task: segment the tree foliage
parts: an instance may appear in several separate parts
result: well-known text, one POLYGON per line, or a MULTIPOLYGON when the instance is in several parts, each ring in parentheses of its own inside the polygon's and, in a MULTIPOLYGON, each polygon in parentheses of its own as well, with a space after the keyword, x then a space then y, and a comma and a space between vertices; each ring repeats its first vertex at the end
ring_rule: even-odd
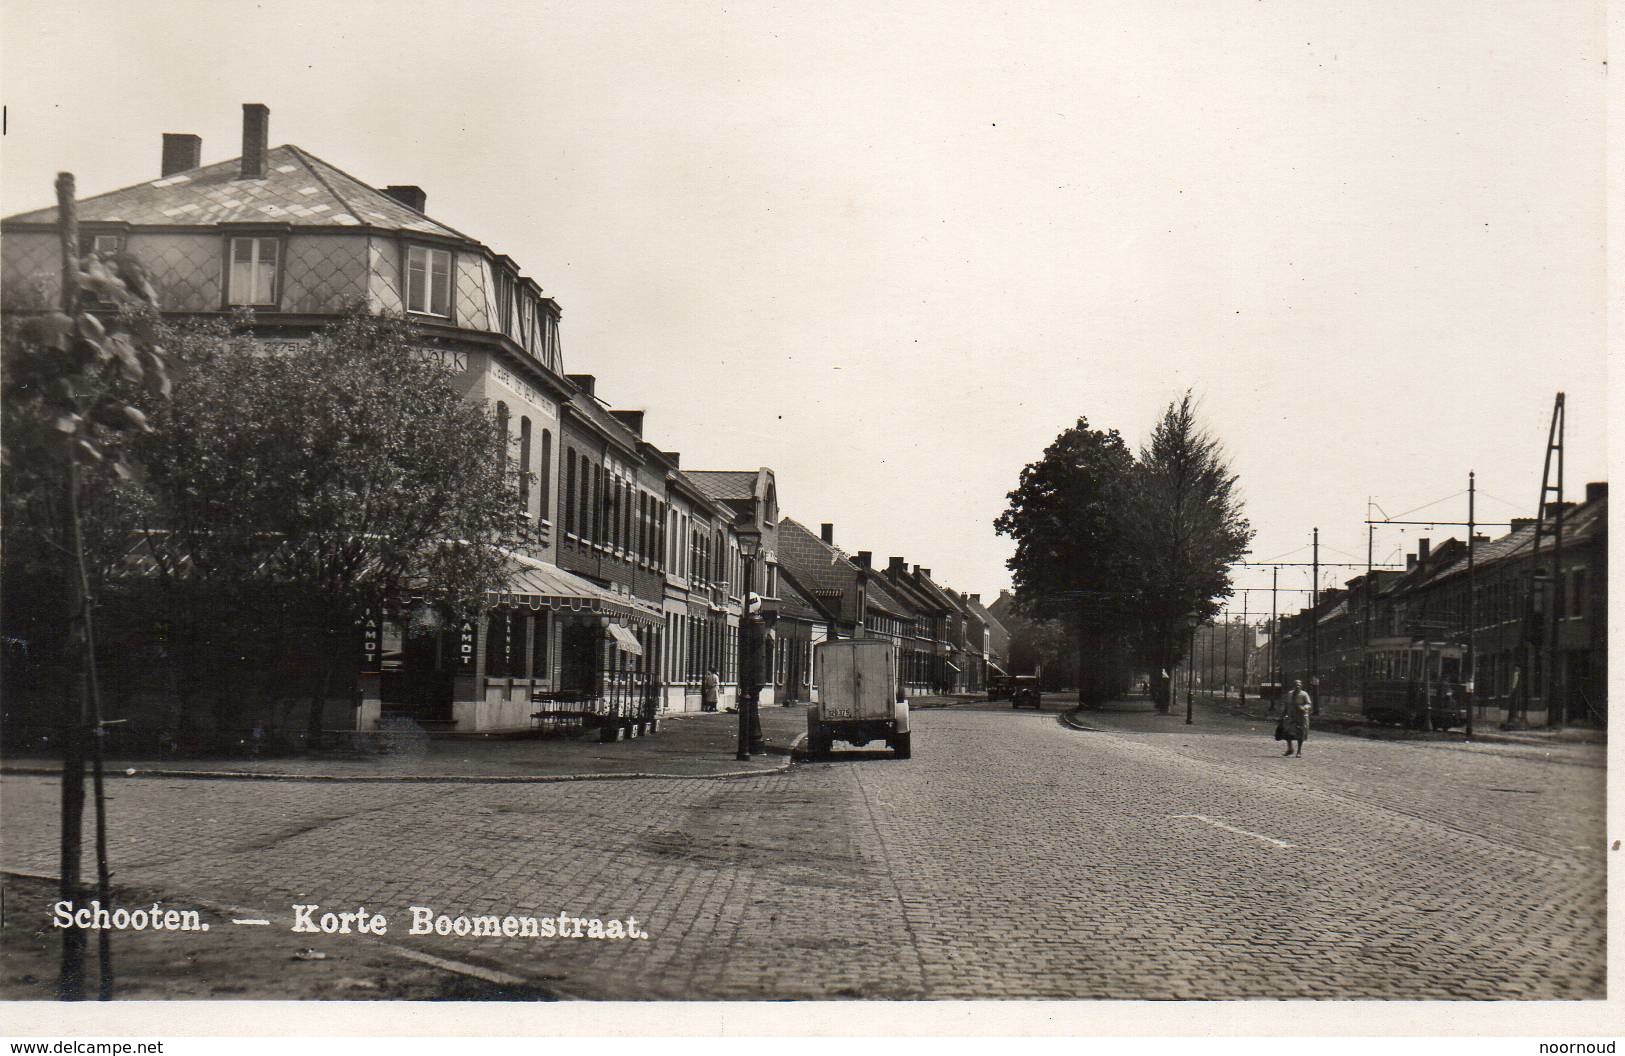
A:
POLYGON ((225 613, 240 636, 277 641, 309 658, 312 733, 318 732, 321 704, 336 674, 359 655, 354 628, 366 610, 394 597, 419 596, 457 612, 476 612, 508 572, 507 551, 528 542, 530 522, 517 502, 507 438, 489 408, 462 398, 444 361, 403 320, 355 313, 301 341, 264 343, 245 332, 189 331, 174 341, 183 381, 137 449, 153 504, 144 548, 179 614, 225 613), (285 640, 288 627, 309 628, 306 640, 285 640))
POLYGON ((1222 445, 1199 425, 1190 393, 1167 407, 1136 459, 1115 430, 1093 429, 1084 418, 1062 434, 1023 473, 994 527, 1017 542, 1009 562, 1020 608, 1033 619, 1063 620, 1072 630, 1077 650, 1080 699, 1092 704, 1124 689, 1134 667, 1154 676, 1178 663, 1191 614, 1206 618, 1217 612, 1216 599, 1230 595, 1228 565, 1244 554, 1252 534, 1242 513, 1236 477, 1229 471, 1222 445))
POLYGON ((1132 505, 1131 535, 1139 542, 1139 589, 1143 600, 1138 631, 1139 656, 1144 666, 1170 669, 1182 656, 1192 616, 1204 622, 1218 613, 1217 601, 1232 594, 1229 566, 1245 554, 1254 534, 1243 513, 1237 476, 1231 472, 1222 443, 1200 424, 1191 392, 1169 404, 1140 451, 1138 500, 1132 505))

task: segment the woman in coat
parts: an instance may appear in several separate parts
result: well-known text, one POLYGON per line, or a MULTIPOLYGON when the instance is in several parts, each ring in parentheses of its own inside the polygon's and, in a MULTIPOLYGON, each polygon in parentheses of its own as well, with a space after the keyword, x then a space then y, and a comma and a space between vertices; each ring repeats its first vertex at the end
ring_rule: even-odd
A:
POLYGON ((1302 744, 1307 738, 1309 730, 1309 719, 1313 706, 1310 696, 1303 688, 1301 680, 1294 682, 1294 687, 1288 698, 1286 706, 1278 728, 1278 738, 1286 741, 1287 745, 1286 756, 1301 755, 1302 744))

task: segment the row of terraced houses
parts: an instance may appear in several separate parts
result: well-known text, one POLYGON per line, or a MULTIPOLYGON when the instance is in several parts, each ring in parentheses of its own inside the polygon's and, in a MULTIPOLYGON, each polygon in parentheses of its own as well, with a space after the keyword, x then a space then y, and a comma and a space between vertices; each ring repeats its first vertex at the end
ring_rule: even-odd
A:
MULTIPOLYGON (((357 306, 414 320, 422 342, 449 362, 467 399, 489 401, 509 434, 526 510, 538 530, 534 547, 512 555, 511 578, 481 613, 448 622, 415 618, 412 599, 388 601, 366 623, 355 699, 329 705, 328 728, 369 730, 394 713, 461 731, 521 729, 536 721, 537 701, 565 700, 643 716, 698 709, 705 673, 718 673, 723 707, 737 695, 740 617, 748 592, 761 595, 767 627, 762 703, 814 700, 812 648, 829 637, 878 636, 896 641, 905 693, 977 692, 999 658, 989 655, 991 617, 979 600, 936 582, 929 569, 837 550, 829 523, 816 533, 780 513, 777 482, 770 468, 695 470, 647 436, 644 411, 614 408, 591 373, 566 373, 559 336, 560 304, 513 260, 427 214, 425 191, 409 184, 375 188, 295 145, 269 146, 267 107, 245 103, 241 157, 203 166, 198 136, 166 133, 155 179, 81 201, 78 218, 85 249, 133 255, 147 267, 166 313, 190 317, 252 309, 257 340, 295 342, 357 306), (760 539, 760 560, 748 561, 740 538, 760 539)), ((5 218, 0 293, 8 310, 54 298, 59 267, 54 208, 5 218)))
POLYGON ((1476 534, 1470 544, 1460 539, 1420 539, 1404 570, 1379 570, 1350 579, 1343 588, 1322 591, 1315 604, 1282 619, 1277 641, 1254 652, 1252 671, 1277 670, 1286 681, 1315 682, 1324 703, 1381 706, 1381 694, 1403 693, 1414 687, 1436 693, 1446 686, 1461 699, 1470 699, 1482 718, 1501 720, 1514 711, 1533 712, 1548 722, 1604 725, 1607 711, 1608 565, 1606 482, 1590 482, 1581 502, 1547 503, 1544 534, 1537 546, 1537 519, 1517 518, 1498 536, 1476 534), (1559 515, 1563 521, 1563 545, 1557 552, 1551 532, 1559 515))

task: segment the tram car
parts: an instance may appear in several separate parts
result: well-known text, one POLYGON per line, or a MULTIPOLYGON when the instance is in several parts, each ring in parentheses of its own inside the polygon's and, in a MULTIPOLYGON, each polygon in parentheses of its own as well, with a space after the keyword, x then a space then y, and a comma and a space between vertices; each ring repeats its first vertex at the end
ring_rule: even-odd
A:
POLYGON ((1417 729, 1444 730, 1466 726, 1469 718, 1469 694, 1462 680, 1463 650, 1460 646, 1436 642, 1413 641, 1385 647, 1375 643, 1368 660, 1370 666, 1361 699, 1361 716, 1368 721, 1417 729))

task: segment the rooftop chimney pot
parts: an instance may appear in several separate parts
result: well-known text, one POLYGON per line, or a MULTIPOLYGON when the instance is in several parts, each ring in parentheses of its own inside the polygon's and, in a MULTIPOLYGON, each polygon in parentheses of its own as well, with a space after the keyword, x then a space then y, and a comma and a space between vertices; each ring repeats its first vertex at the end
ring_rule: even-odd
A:
POLYGON ((904 558, 900 556, 893 556, 889 558, 888 573, 895 575, 902 575, 906 573, 906 562, 904 558))
POLYGON ((384 188, 384 193, 401 204, 421 214, 426 211, 426 193, 422 188, 415 185, 389 185, 384 188))
POLYGON ((590 374, 566 374, 567 379, 579 389, 590 396, 595 396, 595 376, 590 374))
POLYGON ((162 137, 162 149, 161 174, 164 178, 199 167, 201 162, 201 138, 194 134, 165 133, 162 137))
POLYGON ((1598 482, 1588 482, 1586 486, 1585 499, 1587 503, 1598 501, 1607 497, 1608 485, 1606 481, 1600 481, 1598 482))
POLYGON ((638 436, 642 438, 645 412, 641 410, 615 410, 610 413, 623 425, 638 436))
POLYGON ((866 569, 872 567, 872 551, 859 551, 853 561, 861 567, 866 569))
POLYGON ((833 545, 833 523, 828 522, 820 523, 820 535, 821 541, 828 545, 833 545))
POLYGON ((268 107, 260 103, 244 103, 243 108, 243 140, 241 162, 241 179, 263 179, 266 174, 266 157, 268 150, 268 107))
POLYGON ((1418 561, 1426 561, 1430 553, 1430 538, 1423 537, 1418 539, 1417 544, 1418 551, 1417 556, 1418 561))

